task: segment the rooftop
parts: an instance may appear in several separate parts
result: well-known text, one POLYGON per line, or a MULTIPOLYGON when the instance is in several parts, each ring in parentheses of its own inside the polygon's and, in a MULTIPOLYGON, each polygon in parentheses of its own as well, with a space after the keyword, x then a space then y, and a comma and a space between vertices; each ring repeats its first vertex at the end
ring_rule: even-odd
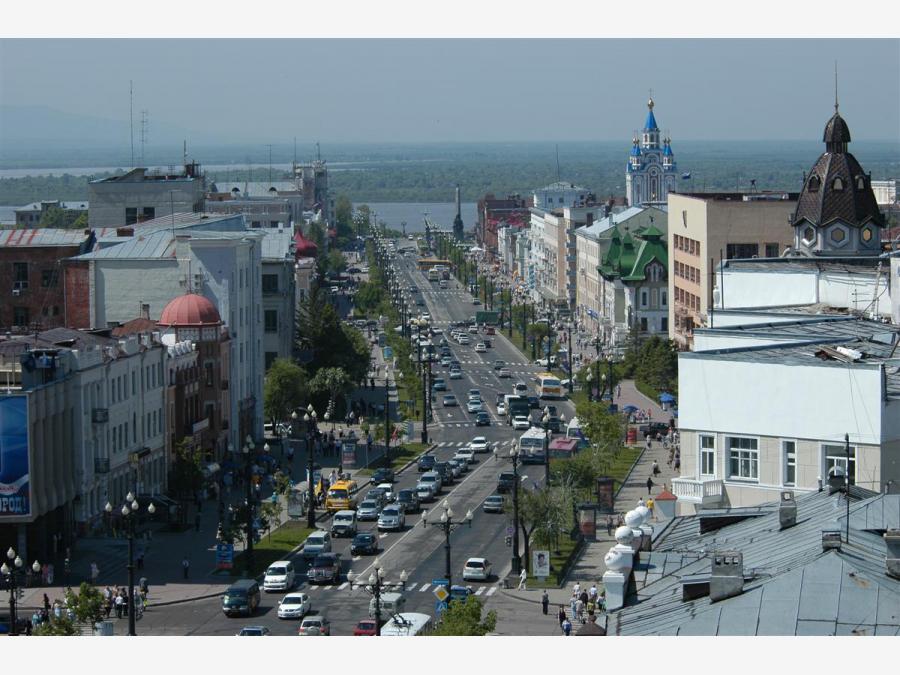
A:
POLYGON ((212 192, 225 193, 233 193, 235 189, 240 193, 241 197, 247 196, 252 197, 268 197, 277 196, 279 192, 292 193, 298 192, 298 188, 294 182, 282 180, 269 182, 263 181, 222 181, 216 180, 212 186, 212 192))
POLYGON ((783 272, 799 268, 807 268, 833 272, 861 272, 869 274, 875 270, 880 264, 886 269, 889 265, 889 261, 886 257, 868 256, 854 256, 840 257, 836 256, 820 257, 794 256, 790 257, 733 259, 721 261, 726 270, 731 269, 766 272, 777 271, 783 272))
POLYGON ((48 204, 66 210, 70 210, 85 211, 89 209, 89 203, 87 200, 75 201, 62 201, 53 200, 42 202, 33 202, 20 207, 15 208, 16 213, 30 210, 39 211, 42 209, 42 204, 48 204))
POLYGON ((41 247, 64 246, 80 246, 85 244, 90 237, 84 230, 78 229, 31 228, 21 229, 0 230, 0 247, 41 247))
POLYGON ((269 260, 275 260, 282 261, 288 259, 292 259, 291 251, 294 244, 294 236, 292 230, 289 228, 278 229, 274 228, 266 228, 258 230, 264 234, 261 256, 264 261, 269 260))

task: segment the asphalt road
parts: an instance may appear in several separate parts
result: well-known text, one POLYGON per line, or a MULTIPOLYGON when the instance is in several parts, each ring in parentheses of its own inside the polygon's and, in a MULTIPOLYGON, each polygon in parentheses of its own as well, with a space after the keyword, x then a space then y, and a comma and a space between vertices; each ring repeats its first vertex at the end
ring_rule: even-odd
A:
MULTIPOLYGON (((498 330, 493 348, 480 355, 474 351, 475 340, 466 348, 450 341, 453 354, 462 364, 463 379, 450 381, 447 370, 433 363, 435 376, 442 377, 463 406, 446 408, 435 402, 436 421, 429 424, 429 440, 436 446, 433 452, 439 460, 447 460, 475 436, 484 436, 497 446, 502 459, 496 460, 491 453, 475 455, 478 461, 451 485, 445 486, 437 501, 422 506, 429 510, 448 500, 456 518, 463 519, 469 509, 473 514, 472 525, 462 525, 450 534, 452 583, 462 583, 462 569, 467 557, 486 557, 493 565, 493 577, 487 582, 464 582, 489 604, 500 580, 509 570, 512 550, 504 541, 512 520, 505 514, 484 513, 480 507, 486 497, 496 492, 497 474, 511 466, 505 458, 519 434, 496 416, 495 393, 511 393, 513 385, 522 380, 533 390, 532 377, 542 369, 529 364, 498 330), (474 416, 465 410, 468 389, 479 388, 493 422, 489 427, 474 427, 474 416), (512 378, 499 379, 492 362, 499 358, 508 362, 512 378)), ((400 572, 407 571, 406 610, 435 614, 434 580, 446 577, 444 529, 423 525, 419 513, 406 515, 406 526, 401 532, 379 533, 380 559, 388 581, 399 581, 400 572)), ((263 594, 261 606, 252 618, 228 618, 221 612, 221 600, 217 598, 157 608, 149 607, 140 623, 142 635, 234 635, 245 625, 265 625, 276 635, 295 635, 300 622, 277 619, 277 604, 283 593, 263 594)), ((330 620, 333 635, 350 635, 357 620, 367 617, 370 594, 347 583, 345 574, 351 570, 367 579, 375 556, 349 556, 349 539, 334 539, 333 550, 342 554, 343 574, 340 584, 311 587, 305 580, 306 565, 297 557, 295 561, 301 581, 296 589, 310 594, 313 613, 322 613, 330 620)), ((393 259, 406 288, 415 284, 421 291, 434 327, 445 329, 449 322, 463 320, 473 315, 472 297, 452 280, 448 289, 441 289, 415 269, 415 255, 397 256, 393 259)), ((414 487, 420 475, 414 466, 398 475, 395 490, 414 487)), ((519 471, 526 486, 543 478, 543 466, 522 466, 519 471)), ((375 522, 360 523, 359 531, 377 531, 375 522)), ((569 419, 573 409, 568 402, 557 403, 569 419)))

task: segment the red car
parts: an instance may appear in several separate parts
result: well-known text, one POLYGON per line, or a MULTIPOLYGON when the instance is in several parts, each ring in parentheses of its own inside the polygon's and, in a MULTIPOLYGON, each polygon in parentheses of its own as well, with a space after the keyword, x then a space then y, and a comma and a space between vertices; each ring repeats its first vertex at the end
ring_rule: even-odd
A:
POLYGON ((354 629, 353 634, 355 636, 376 636, 377 632, 376 625, 376 621, 373 619, 363 619, 358 622, 354 629))

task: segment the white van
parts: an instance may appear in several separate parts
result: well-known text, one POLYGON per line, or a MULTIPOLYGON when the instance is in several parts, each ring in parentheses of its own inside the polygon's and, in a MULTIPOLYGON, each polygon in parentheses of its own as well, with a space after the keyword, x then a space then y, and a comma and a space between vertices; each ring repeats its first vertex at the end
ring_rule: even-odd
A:
POLYGON ((577 417, 573 417, 568 423, 566 431, 566 438, 578 440, 578 448, 586 448, 589 444, 589 439, 586 438, 581 428, 580 423, 577 417))
POLYGON ((341 510, 334 514, 331 527, 331 533, 333 537, 345 536, 352 537, 356 535, 357 531, 357 522, 356 511, 352 510, 341 510))
MULTIPOLYGON (((381 613, 382 617, 386 617, 399 614, 405 609, 406 599, 402 593, 396 592, 381 593, 381 613)), ((375 597, 370 599, 369 612, 369 616, 374 618, 376 606, 375 597)))
POLYGON ((432 616, 420 613, 403 613, 395 616, 382 627, 381 632, 381 636, 413 636, 428 631, 432 625, 432 616))

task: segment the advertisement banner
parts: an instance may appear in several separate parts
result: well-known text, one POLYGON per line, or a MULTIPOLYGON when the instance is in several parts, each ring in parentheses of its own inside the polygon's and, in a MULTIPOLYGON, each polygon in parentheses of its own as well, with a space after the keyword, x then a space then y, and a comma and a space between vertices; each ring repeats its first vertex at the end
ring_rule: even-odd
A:
POLYGON ((216 548, 216 569, 225 569, 229 570, 233 568, 234 552, 234 548, 233 544, 223 543, 217 543, 216 548))
POLYGON ((599 512, 605 514, 615 512, 614 502, 615 498, 615 482, 612 477, 604 476, 596 478, 596 489, 598 508, 599 512))
POLYGON ((27 396, 5 396, 0 398, 0 520, 7 518, 25 519, 31 515, 31 496, 27 409, 27 396))
POLYGON ((355 441, 345 441, 342 445, 341 465, 345 469, 356 469, 356 449, 357 445, 355 441))
POLYGON ((534 576, 540 579, 550 577, 550 552, 546 550, 536 550, 532 552, 533 557, 532 564, 532 572, 534 576))

